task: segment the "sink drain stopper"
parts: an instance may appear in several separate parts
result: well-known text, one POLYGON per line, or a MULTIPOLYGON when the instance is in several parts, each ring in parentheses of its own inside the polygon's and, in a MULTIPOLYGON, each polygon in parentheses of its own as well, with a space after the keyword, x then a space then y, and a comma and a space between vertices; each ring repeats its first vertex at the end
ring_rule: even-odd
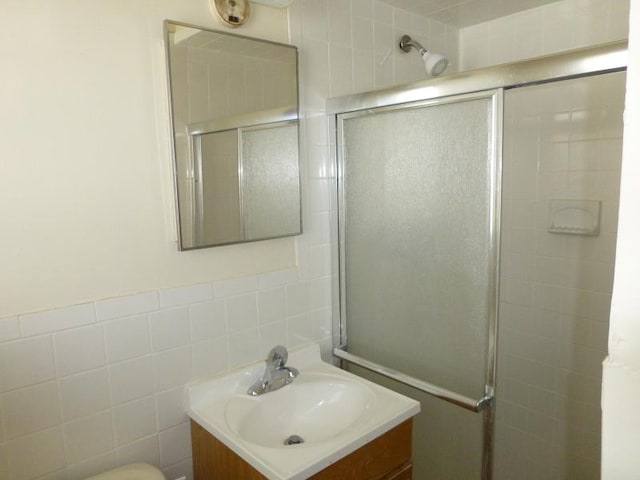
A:
POLYGON ((285 445, 296 445, 304 443, 304 439, 301 437, 297 435, 290 435, 284 442, 285 445))

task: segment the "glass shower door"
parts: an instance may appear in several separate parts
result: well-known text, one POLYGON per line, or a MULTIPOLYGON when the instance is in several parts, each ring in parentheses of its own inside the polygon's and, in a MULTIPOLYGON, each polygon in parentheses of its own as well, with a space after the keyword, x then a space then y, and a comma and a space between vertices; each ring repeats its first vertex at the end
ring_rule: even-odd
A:
POLYGON ((483 415, 468 411, 483 407, 476 402, 492 395, 495 355, 493 350, 496 318, 497 225, 501 92, 490 92, 338 115, 340 184, 339 188, 341 275, 341 348, 349 353, 350 368, 421 401, 423 410, 414 424, 414 478, 446 480, 481 478, 483 456, 489 455, 491 427, 491 408, 483 415), (359 368, 370 362, 412 379, 413 388, 359 368), (435 387, 436 400, 413 386, 435 387))

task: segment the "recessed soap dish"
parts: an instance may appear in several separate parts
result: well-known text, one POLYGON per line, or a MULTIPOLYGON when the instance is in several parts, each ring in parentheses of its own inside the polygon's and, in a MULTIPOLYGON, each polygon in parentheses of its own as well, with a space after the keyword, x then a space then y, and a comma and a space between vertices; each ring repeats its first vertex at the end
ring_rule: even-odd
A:
POLYGON ((600 219, 601 201, 595 200, 550 200, 549 215, 549 223, 548 232, 555 233, 595 236, 599 234, 600 224, 600 219))

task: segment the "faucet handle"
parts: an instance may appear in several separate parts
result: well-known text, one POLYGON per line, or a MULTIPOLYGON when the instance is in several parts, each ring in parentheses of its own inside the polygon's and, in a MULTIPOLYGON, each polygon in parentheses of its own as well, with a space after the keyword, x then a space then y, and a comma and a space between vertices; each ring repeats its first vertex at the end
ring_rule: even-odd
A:
POLYGON ((278 345, 271 349, 267 357, 266 362, 269 365, 271 365, 277 369, 284 367, 286 363, 288 358, 288 354, 287 350, 284 346, 278 345))

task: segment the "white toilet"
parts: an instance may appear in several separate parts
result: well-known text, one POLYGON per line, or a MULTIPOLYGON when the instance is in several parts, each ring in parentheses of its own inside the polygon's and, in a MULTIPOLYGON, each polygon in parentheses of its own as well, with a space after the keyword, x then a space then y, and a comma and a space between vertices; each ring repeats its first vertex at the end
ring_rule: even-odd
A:
POLYGON ((163 474, 156 468, 150 465, 141 463, 125 465, 109 471, 90 477, 85 480, 166 480, 163 474))

